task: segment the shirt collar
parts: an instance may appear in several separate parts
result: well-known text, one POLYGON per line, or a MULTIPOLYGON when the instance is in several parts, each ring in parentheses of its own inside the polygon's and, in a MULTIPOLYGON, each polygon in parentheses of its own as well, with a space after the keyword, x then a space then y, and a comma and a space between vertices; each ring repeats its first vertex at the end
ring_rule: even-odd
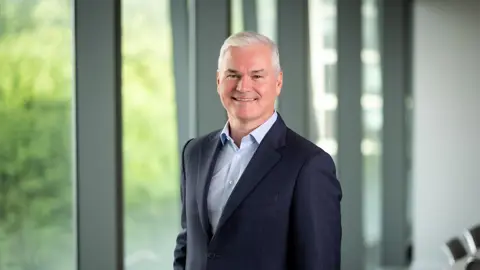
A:
MULTIPOLYGON (((276 111, 274 111, 273 115, 266 121, 261 125, 252 131, 248 136, 251 136, 259 145, 263 139, 266 135, 277 119, 278 115, 276 111)), ((233 139, 230 136, 229 129, 229 125, 228 120, 220 134, 220 138, 223 145, 224 145, 227 140, 231 140, 233 143, 233 139)))

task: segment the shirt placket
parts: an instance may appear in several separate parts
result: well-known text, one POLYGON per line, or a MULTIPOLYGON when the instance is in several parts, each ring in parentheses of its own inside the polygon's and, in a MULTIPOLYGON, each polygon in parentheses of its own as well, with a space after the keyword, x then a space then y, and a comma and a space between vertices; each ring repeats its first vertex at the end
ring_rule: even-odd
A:
POLYGON ((235 175, 237 168, 238 156, 239 152, 236 146, 230 145, 231 149, 229 150, 233 152, 232 156, 232 160, 230 162, 228 171, 223 184, 222 205, 222 212, 225 205, 231 192, 231 190, 230 189, 234 182, 233 176, 235 175))

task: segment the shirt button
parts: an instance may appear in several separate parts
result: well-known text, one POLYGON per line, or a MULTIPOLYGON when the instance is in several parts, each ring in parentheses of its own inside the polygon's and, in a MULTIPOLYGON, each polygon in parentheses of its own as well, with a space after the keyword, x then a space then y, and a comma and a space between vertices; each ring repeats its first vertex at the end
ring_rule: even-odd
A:
POLYGON ((229 181, 229 184, 232 185, 234 183, 231 181, 229 181))

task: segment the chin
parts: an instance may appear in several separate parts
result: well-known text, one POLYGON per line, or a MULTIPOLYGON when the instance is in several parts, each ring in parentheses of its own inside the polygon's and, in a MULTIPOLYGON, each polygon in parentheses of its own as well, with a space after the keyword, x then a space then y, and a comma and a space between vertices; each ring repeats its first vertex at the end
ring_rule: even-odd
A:
POLYGON ((236 118, 243 121, 248 121, 253 120, 259 117, 258 116, 256 113, 252 112, 243 111, 235 110, 232 115, 236 118))
POLYGON ((236 115, 235 113, 235 117, 238 119, 243 120, 251 120, 256 118, 255 115, 251 114, 238 113, 236 115))
POLYGON ((231 104, 231 105, 227 107, 229 115, 243 122, 252 121, 261 118, 263 114, 261 108, 257 106, 255 105, 257 104, 252 104, 248 106, 239 106, 235 104, 231 104))
POLYGON ((262 115, 243 115, 236 118, 238 119, 242 122, 247 123, 257 123, 258 125, 258 120, 259 122, 262 117, 260 116, 262 115))

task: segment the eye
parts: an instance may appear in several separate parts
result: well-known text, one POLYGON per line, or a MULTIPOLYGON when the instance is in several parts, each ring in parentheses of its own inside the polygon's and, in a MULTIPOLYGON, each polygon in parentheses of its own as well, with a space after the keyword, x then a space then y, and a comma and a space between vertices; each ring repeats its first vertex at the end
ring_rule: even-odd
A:
POLYGON ((231 79, 235 79, 239 77, 238 75, 234 74, 228 74, 226 77, 226 78, 231 79))
POLYGON ((255 79, 255 80, 263 78, 263 76, 259 75, 253 75, 253 79, 255 79))

